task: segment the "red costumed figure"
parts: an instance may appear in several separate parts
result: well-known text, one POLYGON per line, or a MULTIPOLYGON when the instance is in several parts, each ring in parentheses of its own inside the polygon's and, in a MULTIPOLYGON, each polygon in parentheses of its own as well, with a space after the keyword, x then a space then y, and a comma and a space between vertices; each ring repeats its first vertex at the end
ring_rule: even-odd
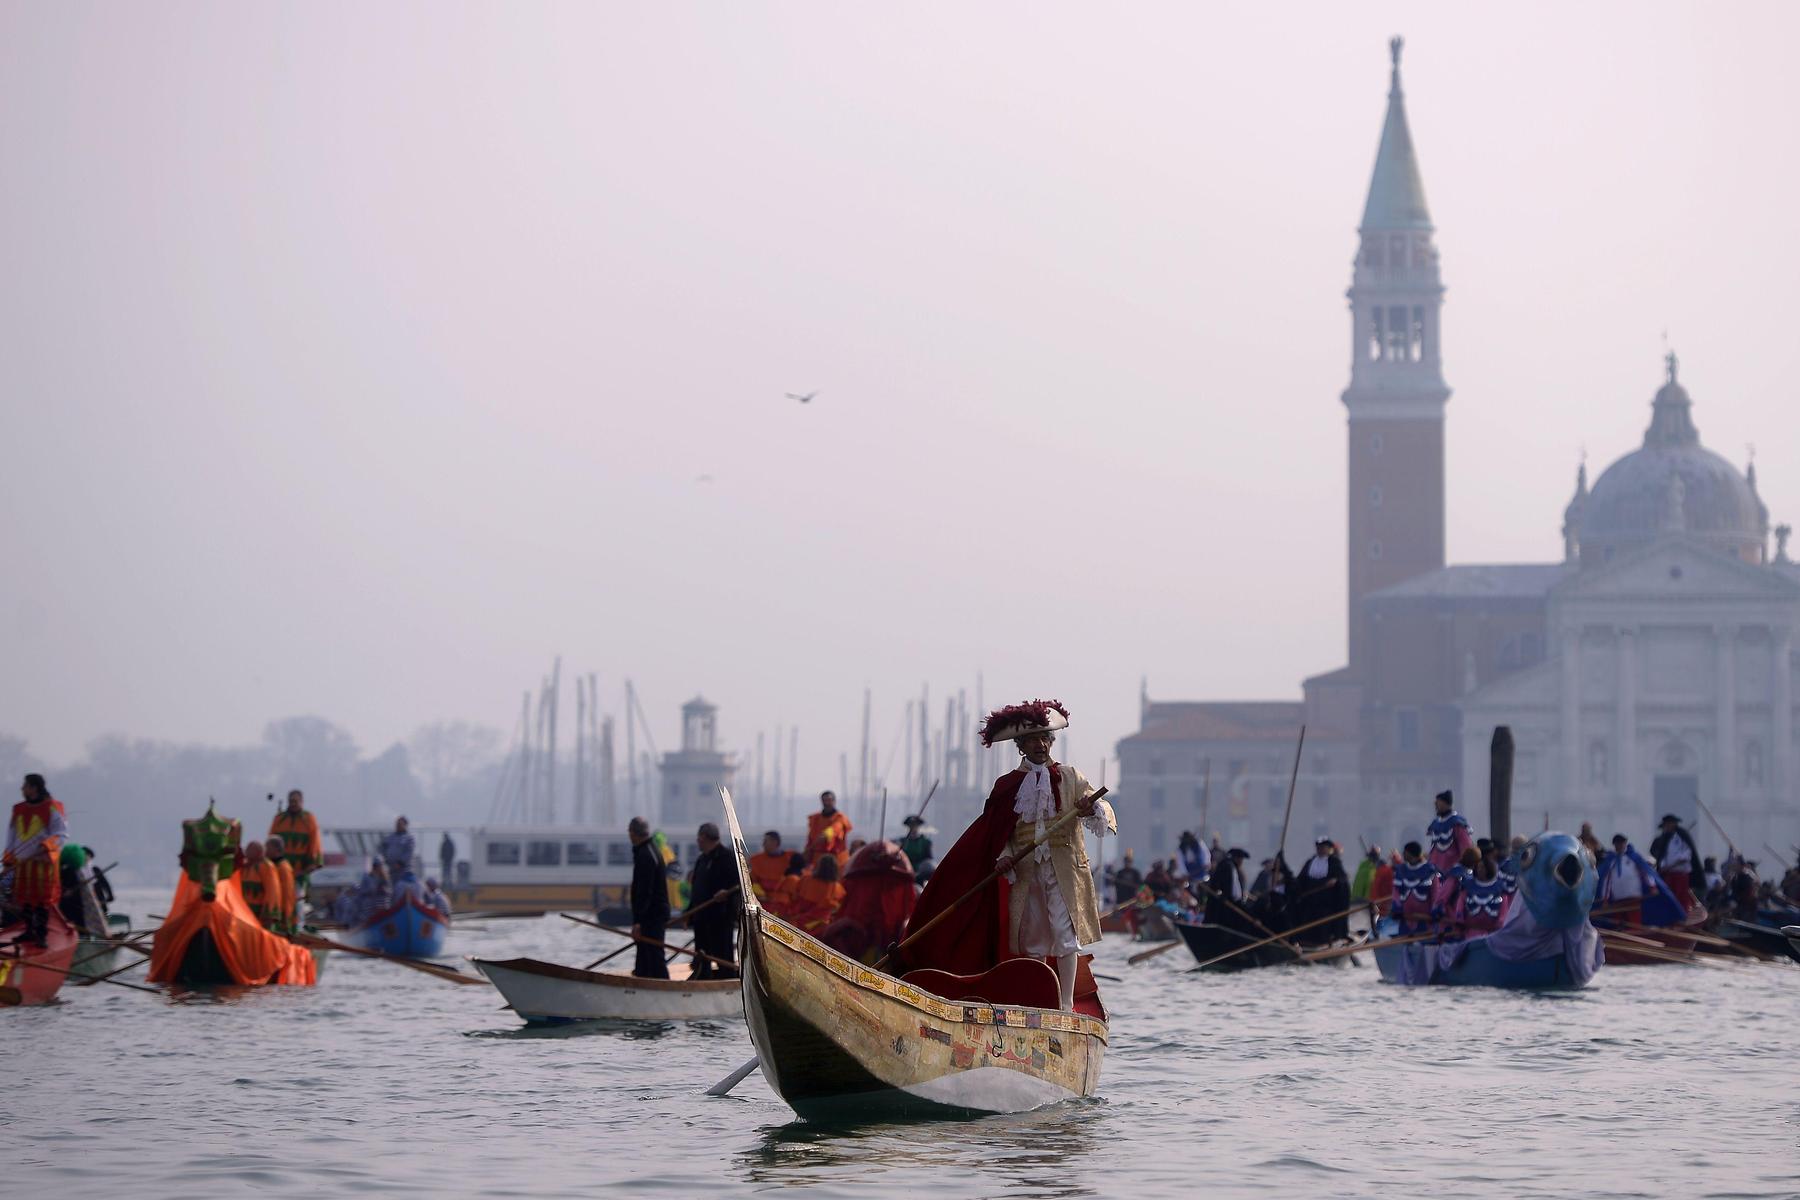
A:
POLYGON ((1112 811, 1078 770, 1050 758, 1055 731, 1068 727, 1068 711, 1057 701, 1037 700, 1000 709, 988 716, 981 733, 983 745, 1016 739, 1022 756, 1020 767, 996 779, 983 812, 942 859, 918 901, 910 927, 922 931, 941 912, 950 914, 906 950, 906 965, 966 976, 984 973, 1010 957, 1027 957, 1054 963, 1061 1009, 1069 1010, 1094 987, 1081 965, 1080 947, 1100 941, 1097 896, 1083 832, 1103 836, 1117 830, 1112 811), (958 905, 957 901, 998 868, 1001 877, 958 905), (1080 819, 1056 824, 1072 804, 1080 819))
POLYGON ((843 878, 844 897, 835 918, 820 936, 825 943, 847 955, 870 964, 877 960, 889 947, 899 941, 914 910, 918 894, 910 859, 896 842, 883 840, 860 848, 843 878))
POLYGON ((55 908, 61 899, 60 851, 68 830, 63 806, 50 795, 42 775, 27 774, 21 787, 22 801, 13 806, 7 832, 6 848, 0 859, 0 868, 12 872, 12 903, 22 910, 26 939, 40 946, 46 945, 50 909, 55 908))

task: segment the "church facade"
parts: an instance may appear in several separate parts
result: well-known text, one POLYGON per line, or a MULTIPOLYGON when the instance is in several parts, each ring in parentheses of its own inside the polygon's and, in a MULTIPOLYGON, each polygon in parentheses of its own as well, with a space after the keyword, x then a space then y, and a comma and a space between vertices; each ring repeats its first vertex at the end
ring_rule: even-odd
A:
POLYGON ((1793 631, 1800 622, 1800 568, 1787 559, 1785 526, 1769 556, 1770 522, 1751 467, 1742 471, 1701 444, 1690 398, 1670 354, 1642 446, 1614 462, 1589 489, 1584 466, 1565 514, 1560 562, 1478 565, 1445 563, 1444 422, 1450 394, 1439 353, 1443 284, 1419 166, 1407 122, 1396 38, 1388 102, 1348 294, 1353 336, 1350 382, 1342 397, 1347 417, 1347 665, 1305 680, 1295 702, 1140 701, 1140 730, 1120 741, 1120 845, 1154 858, 1172 854, 1181 830, 1206 830, 1261 857, 1273 850, 1293 786, 1290 855, 1327 833, 1356 852, 1358 840, 1388 847, 1421 834, 1435 792, 1451 787, 1478 828, 1488 825, 1488 743, 1497 724, 1511 726, 1516 746, 1512 824, 1515 832, 1592 822, 1602 840, 1620 831, 1645 846, 1661 813, 1681 814, 1709 853, 1725 850, 1702 803, 1752 858, 1800 839, 1794 752, 1793 631), (1307 741, 1296 765, 1295 740, 1303 722, 1307 741))

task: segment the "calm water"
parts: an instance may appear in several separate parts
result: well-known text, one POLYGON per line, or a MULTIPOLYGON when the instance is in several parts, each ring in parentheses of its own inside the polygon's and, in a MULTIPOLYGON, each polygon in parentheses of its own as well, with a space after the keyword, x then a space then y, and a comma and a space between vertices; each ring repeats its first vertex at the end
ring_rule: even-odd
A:
MULTIPOLYGON (((542 1196, 594 1193, 697 1197, 799 1188, 821 1197, 1327 1196, 1422 1195, 1769 1197, 1800 1196, 1800 969, 1612 968, 1588 992, 1550 998, 1474 990, 1401 990, 1381 984, 1373 967, 1269 970, 1219 978, 1185 974, 1185 949, 1131 969, 1129 942, 1109 938, 1099 956, 1114 1020, 1101 1097, 1017 1118, 835 1129, 798 1124, 755 1074, 723 1101, 699 1094, 751 1053, 743 1024, 525 1033, 492 990, 455 986, 387 964, 336 955, 320 986, 171 999, 103 986, 70 990, 54 1008, 0 1012, 0 1121, 9 1147, 3 1192, 16 1196, 322 1195, 354 1191, 542 1196)), ((518 954, 582 964, 618 942, 552 917, 453 933, 456 953, 518 954)), ((125 911, 160 911, 166 896, 132 895, 125 911)))

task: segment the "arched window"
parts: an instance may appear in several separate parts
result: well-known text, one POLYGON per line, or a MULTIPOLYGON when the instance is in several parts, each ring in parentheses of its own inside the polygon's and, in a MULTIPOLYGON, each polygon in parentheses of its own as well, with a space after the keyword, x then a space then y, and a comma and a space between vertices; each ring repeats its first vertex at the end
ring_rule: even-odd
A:
POLYGON ((1588 759, 1588 784, 1593 785, 1606 785, 1609 781, 1609 757, 1607 747, 1604 741, 1597 739, 1590 743, 1588 759))
POLYGON ((1760 788, 1764 782, 1764 754, 1760 741, 1752 740, 1745 744, 1743 758, 1744 763, 1743 770, 1745 785, 1760 788))

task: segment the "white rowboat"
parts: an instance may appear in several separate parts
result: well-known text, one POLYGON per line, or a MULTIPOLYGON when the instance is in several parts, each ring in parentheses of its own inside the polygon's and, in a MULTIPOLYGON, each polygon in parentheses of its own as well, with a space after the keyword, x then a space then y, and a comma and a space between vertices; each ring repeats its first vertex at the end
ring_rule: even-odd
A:
MULTIPOLYGON (((623 972, 594 972, 528 958, 493 960, 471 958, 471 962, 492 982, 519 1016, 532 1024, 554 1024, 588 1020, 673 1021, 742 1018, 743 1012, 739 980, 642 979, 623 972)), ((680 975, 685 968, 671 965, 671 975, 680 975)))

